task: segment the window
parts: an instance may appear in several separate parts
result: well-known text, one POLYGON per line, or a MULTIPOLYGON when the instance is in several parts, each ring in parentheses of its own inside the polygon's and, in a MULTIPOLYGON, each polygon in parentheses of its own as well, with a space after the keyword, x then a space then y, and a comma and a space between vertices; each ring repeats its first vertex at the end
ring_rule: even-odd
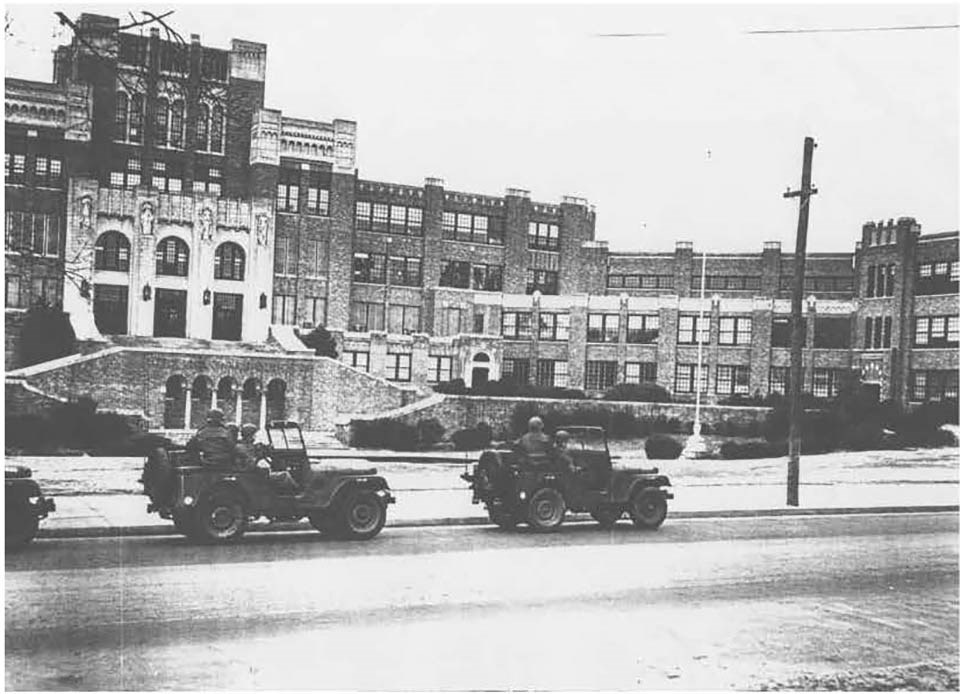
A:
POLYGON ((154 161, 151 182, 152 187, 156 188, 162 192, 170 192, 177 193, 181 191, 182 185, 181 173, 177 164, 171 164, 168 168, 168 163, 163 161, 154 161))
POLYGON ((54 158, 38 155, 35 160, 35 185, 45 187, 59 187, 62 183, 62 161, 58 158, 54 158))
POLYGON ((503 265, 472 264, 472 281, 471 288, 476 290, 485 291, 493 291, 497 292, 502 291, 502 287, 503 265))
POLYGON ((528 312, 504 312, 502 320, 502 336, 509 339, 529 339, 531 336, 531 318, 532 314, 528 312))
POLYGON ((220 245, 215 252, 214 265, 214 279, 233 280, 242 281, 244 278, 244 271, 245 255, 243 249, 237 244, 231 242, 227 242, 220 245))
POLYGON ((279 179, 277 197, 277 210, 281 212, 291 212, 295 213, 299 211, 299 172, 291 169, 281 169, 279 179))
POLYGON ((350 330, 359 332, 382 331, 385 329, 384 305, 380 303, 364 302, 352 302, 350 310, 350 330))
POLYGON ((412 334, 420 331, 420 307, 411 305, 390 304, 388 314, 387 332, 395 334, 412 334))
POLYGON ((441 269, 439 282, 439 286, 446 287, 462 288, 465 289, 469 288, 471 276, 470 263, 465 261, 442 260, 441 265, 441 269))
POLYGON ((5 153, 5 161, 6 165, 5 174, 5 181, 9 183, 23 183, 25 174, 26 158, 25 154, 17 154, 5 153))
POLYGON ((387 372, 386 379, 394 381, 409 382, 411 379, 411 364, 412 354, 387 353, 387 372))
POLYGON ((134 157, 126 160, 125 171, 111 171, 109 183, 111 187, 130 188, 140 185, 141 181, 141 164, 139 159, 134 157))
POLYGON ((677 344, 696 344, 701 341, 704 344, 709 344, 710 340, 710 316, 705 315, 701 324, 700 317, 695 315, 679 315, 677 344), (696 327, 700 324, 699 331, 696 327))
POLYGON ((224 137, 224 114, 223 109, 220 105, 215 105, 212 110, 211 116, 210 133, 210 151, 219 153, 223 153, 224 137))
POLYGON ((430 367, 428 373, 428 383, 442 383, 452 380, 452 357, 448 356, 430 356, 430 367))
POLYGON ((529 222, 528 229, 528 248, 532 249, 556 251, 559 250, 559 229, 558 225, 550 223, 534 222, 529 222))
POLYGON ((209 130, 210 108, 206 103, 201 103, 198 108, 196 130, 196 149, 202 151, 207 151, 209 146, 209 130))
POLYGON ((485 328, 485 317, 483 312, 481 308, 477 308, 474 314, 473 333, 478 334, 484 334, 485 328))
POLYGON ((657 342, 659 335, 659 315, 655 314, 644 315, 642 314, 630 314, 627 318, 627 333, 626 338, 628 343, 649 344, 657 342))
POLYGON ((161 97, 156 100, 154 115, 154 140, 157 146, 162 147, 166 147, 168 142, 169 108, 169 101, 165 98, 161 97))
POLYGON ((296 296, 292 295, 278 294, 274 294, 273 298, 272 315, 272 323, 276 324, 291 325, 296 325, 296 296))
POLYGON ((657 362, 625 362, 625 383, 630 384, 651 383, 655 383, 657 379, 657 362))
MULTIPOLYGON (((696 364, 677 364, 675 368, 675 384, 674 391, 677 393, 694 393, 694 384, 695 374, 698 370, 696 364)), ((699 378, 699 391, 704 394, 707 390, 707 386, 709 367, 704 366, 699 378)))
POLYGON ((528 269, 527 273, 526 294, 532 294, 536 291, 540 291, 544 295, 558 295, 558 272, 542 270, 528 269))
POLYGON ((32 283, 32 300, 34 304, 43 304, 49 306, 57 306, 61 305, 62 290, 62 280, 58 277, 34 277, 32 283))
POLYGON ((865 322, 864 341, 864 349, 878 349, 891 347, 892 317, 882 317, 866 318, 865 322))
POLYGON ((106 334, 127 334, 128 286, 123 286, 98 284, 94 288, 94 295, 93 299, 95 323, 100 332, 106 334))
POLYGON ((587 341, 596 343, 605 342, 618 342, 619 338, 619 314, 594 314, 588 314, 587 341))
POLYGON ((308 322, 313 326, 325 325, 326 319, 327 302, 325 297, 306 296, 308 322))
POLYGON ((438 310, 437 315, 438 322, 435 326, 435 334, 438 336, 451 336, 468 332, 470 325, 468 321, 468 309, 457 307, 443 307, 438 310))
POLYGON ((960 316, 931 316, 915 318, 914 346, 931 347, 955 347, 960 345, 960 316))
POLYGON ((422 235, 422 229, 423 209, 416 207, 407 207, 400 205, 390 205, 379 203, 373 204, 366 201, 357 201, 355 211, 357 229, 417 236, 422 235))
MULTIPOLYGON (((779 317, 772 320, 771 346, 776 347, 789 348, 791 345, 791 319, 787 317, 779 317)), ((802 329, 804 336, 803 343, 805 346, 806 323, 806 319, 802 317, 801 322, 802 329)))
POLYGON ((144 113, 143 109, 144 101, 142 94, 135 94, 130 98, 129 115, 129 119, 126 139, 130 142, 135 143, 141 143, 143 139, 143 119, 144 113))
POLYGON ((569 314, 565 313, 545 313, 541 312, 539 315, 539 339, 547 341, 561 341, 566 342, 569 338, 569 314))
POLYGON ((156 251, 156 275, 187 276, 188 270, 189 251, 186 242, 176 237, 167 237, 158 243, 156 251))
POLYGON ((715 390, 717 394, 749 394, 750 390, 750 371, 748 366, 718 365, 716 373, 716 381, 715 390))
POLYGON ((20 276, 11 274, 5 274, 5 308, 19 308, 23 307, 21 291, 20 276))
POLYGON ((127 141, 127 131, 129 111, 129 96, 124 92, 117 92, 115 106, 115 128, 114 139, 122 141, 127 141))
POLYGON ((314 187, 307 188, 307 213, 323 216, 329 216, 330 191, 326 189, 314 187))
POLYGON ((129 272, 130 244, 126 237, 118 231, 110 231, 99 236, 95 245, 95 270, 129 272))
POLYGON ((353 263, 353 280, 356 282, 384 284, 386 280, 386 256, 383 254, 374 254, 359 252, 355 252, 353 263))
POLYGON ((414 286, 418 287, 422 285, 422 279, 421 258, 417 257, 391 256, 388 263, 388 272, 389 284, 405 286, 414 286))
POLYGON ((931 401, 958 400, 958 371, 954 369, 948 370, 912 370, 910 374, 910 400, 918 402, 931 401))
POLYGON ((60 217, 52 215, 28 212, 6 211, 5 250, 47 257, 58 258, 60 253, 61 244, 60 237, 60 217))
POLYGON ((502 243, 502 235, 496 240, 491 232, 491 220, 485 216, 466 213, 444 212, 442 219, 442 237, 447 240, 484 244, 497 243, 502 243))
POLYGON ((169 146, 173 148, 182 148, 184 141, 184 100, 174 100, 170 108, 169 127, 169 146))
POLYGON ((589 390, 605 390, 615 385, 617 381, 617 361, 593 361, 589 360, 586 362, 585 383, 585 388, 589 390))
POLYGON ((751 342, 752 330, 752 318, 748 317, 729 317, 721 316, 719 320, 719 345, 749 345, 751 342))
POLYGON ((895 272, 896 266, 892 264, 886 265, 872 265, 867 268, 867 297, 889 297, 894 295, 895 278, 895 272))
POLYGON ((917 295, 956 294, 960 289, 960 261, 955 260, 944 262, 926 262, 918 265, 918 276, 915 290, 917 295))
POLYGON ((530 374, 530 364, 529 359, 507 358, 503 360, 501 378, 502 381, 511 383, 524 384, 529 382, 530 374))
POLYGON ((365 372, 369 372, 369 352, 353 351, 344 351, 341 356, 341 361, 350 366, 365 372))
POLYGON ((568 387, 568 362, 564 360, 539 359, 537 369, 537 384, 541 386, 563 388, 568 387))
MULTIPOLYGON (((804 291, 822 293, 829 292, 852 293, 855 279, 851 276, 805 276, 804 281, 804 291)), ((793 287, 793 275, 780 275, 779 285, 780 291, 792 291, 793 287)))
POLYGON ((193 191, 201 193, 205 192, 219 196, 222 189, 221 183, 222 173, 219 168, 213 168, 199 167, 195 173, 195 178, 193 182, 193 191))
POLYGON ((833 369, 813 368, 813 393, 814 397, 823 398, 835 398, 839 393, 843 375, 843 370, 839 369, 833 369))
POLYGON ((772 366, 769 372, 769 393, 785 395, 789 392, 790 376, 790 367, 772 366))
POLYGON ((372 212, 373 216, 372 221, 372 231, 387 232, 389 228, 389 207, 387 204, 379 203, 374 203, 372 207, 372 212))
POLYGON ((118 91, 116 97, 114 119, 115 129, 114 136, 116 140, 141 144, 143 136, 143 114, 144 101, 142 94, 135 94, 131 97, 124 92, 118 91))
MULTIPOLYGON (((716 291, 755 291, 760 289, 760 276, 734 276, 708 275, 706 278, 706 289, 716 291)), ((696 290, 700 290, 701 277, 698 273, 691 276, 691 287, 696 290)))
POLYGON ((298 248, 297 239, 283 236, 277 235, 275 241, 274 270, 274 274, 282 276, 296 276, 298 273, 298 248))
POLYGON ((850 336, 851 330, 851 322, 849 317, 825 317, 817 316, 815 319, 814 348, 824 348, 845 349, 851 346, 850 336))

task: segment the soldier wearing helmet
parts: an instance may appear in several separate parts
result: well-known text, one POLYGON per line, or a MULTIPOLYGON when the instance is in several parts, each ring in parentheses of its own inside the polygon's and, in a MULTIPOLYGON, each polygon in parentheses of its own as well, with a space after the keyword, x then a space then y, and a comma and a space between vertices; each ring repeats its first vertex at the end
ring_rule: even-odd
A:
POLYGON ((251 471, 255 469, 258 455, 257 445, 254 441, 258 428, 256 425, 249 423, 244 423, 240 429, 240 440, 236 443, 235 465, 238 470, 245 471, 251 471))
POLYGON ((528 432, 523 435, 516 443, 517 447, 530 458, 538 459, 545 458, 551 451, 553 447, 550 437, 543 432, 544 425, 543 420, 537 416, 533 416, 528 423, 528 432))
POLYGON ((200 454, 202 464, 214 466, 227 466, 232 464, 235 450, 235 440, 224 425, 224 413, 220 410, 215 408, 208 411, 206 417, 206 422, 187 443, 187 450, 200 454))

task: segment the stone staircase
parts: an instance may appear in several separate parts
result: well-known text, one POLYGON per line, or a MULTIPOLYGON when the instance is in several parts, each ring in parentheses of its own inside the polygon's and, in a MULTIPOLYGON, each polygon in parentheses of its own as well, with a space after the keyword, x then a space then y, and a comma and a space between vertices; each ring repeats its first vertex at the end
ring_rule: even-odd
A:
POLYGON ((282 353, 287 351, 273 339, 257 343, 233 341, 209 340, 190 338, 163 338, 143 336, 117 335, 110 337, 110 342, 116 346, 142 348, 193 351, 218 351, 226 353, 282 353))

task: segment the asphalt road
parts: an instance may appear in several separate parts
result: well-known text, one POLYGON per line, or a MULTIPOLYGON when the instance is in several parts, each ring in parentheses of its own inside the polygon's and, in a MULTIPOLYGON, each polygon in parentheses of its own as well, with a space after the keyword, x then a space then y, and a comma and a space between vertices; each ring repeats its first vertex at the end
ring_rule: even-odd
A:
POLYGON ((483 527, 389 529, 368 543, 331 543, 312 533, 250 535, 234 547, 194 547, 175 537, 41 541, 25 552, 6 557, 6 688, 11 689, 524 689, 641 689, 750 688, 798 675, 931 662, 955 663, 958 646, 958 516, 945 513, 670 521, 657 533, 634 532, 627 524, 609 533, 587 524, 552 535, 508 535, 483 527))

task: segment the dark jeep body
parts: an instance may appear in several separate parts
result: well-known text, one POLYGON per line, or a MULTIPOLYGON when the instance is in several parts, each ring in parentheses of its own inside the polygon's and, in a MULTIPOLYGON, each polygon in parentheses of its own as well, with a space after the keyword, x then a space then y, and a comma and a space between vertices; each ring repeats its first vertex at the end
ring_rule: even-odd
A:
POLYGON ((602 527, 610 528, 627 512, 637 528, 657 529, 666 518, 670 482, 657 468, 613 469, 604 430, 599 427, 569 427, 565 429, 571 436, 565 452, 573 466, 571 470, 557 451, 538 458, 513 449, 501 448, 485 451, 472 471, 462 475, 473 491, 473 503, 483 503, 495 525, 508 529, 525 522, 538 531, 556 530, 562 524, 566 511, 589 512, 602 527))
POLYGON ((298 423, 276 421, 267 426, 268 446, 258 446, 258 458, 269 462, 270 470, 260 469, 241 471, 232 466, 219 467, 204 463, 183 447, 156 448, 147 455, 141 480, 149 500, 148 511, 172 520, 177 531, 196 541, 221 542, 236 540, 243 534, 249 521, 264 516, 272 522, 296 522, 306 517, 316 530, 346 539, 370 539, 380 532, 386 520, 386 507, 395 501, 384 478, 373 468, 332 468, 310 462, 298 423), (268 472, 279 472, 287 470, 300 487, 296 490, 286 488, 269 478, 268 472))
POLYGON ((39 521, 55 510, 55 504, 53 500, 42 495, 39 485, 32 477, 31 469, 23 466, 5 466, 5 543, 8 550, 18 549, 28 544, 38 533, 39 521))

